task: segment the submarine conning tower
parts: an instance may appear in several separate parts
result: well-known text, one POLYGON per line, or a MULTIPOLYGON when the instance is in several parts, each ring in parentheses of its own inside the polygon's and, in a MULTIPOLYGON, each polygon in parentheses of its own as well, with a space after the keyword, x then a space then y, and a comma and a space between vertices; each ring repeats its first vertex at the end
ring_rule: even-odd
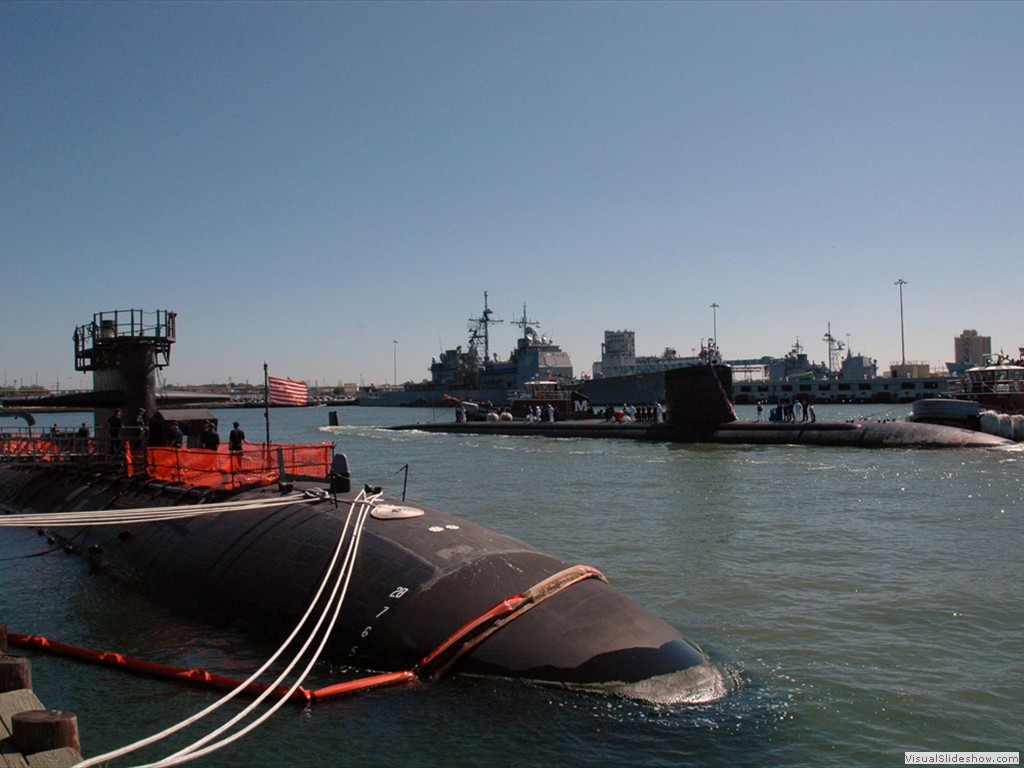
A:
POLYGON ((737 420, 728 392, 732 393, 732 371, 729 366, 718 364, 708 364, 671 369, 665 372, 665 394, 668 423, 690 427, 704 427, 711 428, 720 424, 737 420))
POLYGON ((117 407, 122 407, 125 424, 130 424, 139 408, 145 409, 147 421, 156 412, 156 371, 169 364, 170 348, 175 340, 176 313, 167 310, 145 311, 138 308, 95 313, 91 322, 77 327, 74 332, 75 369, 82 372, 93 371, 93 391, 107 393, 121 405, 115 405, 106 401, 94 410, 97 434, 117 407))

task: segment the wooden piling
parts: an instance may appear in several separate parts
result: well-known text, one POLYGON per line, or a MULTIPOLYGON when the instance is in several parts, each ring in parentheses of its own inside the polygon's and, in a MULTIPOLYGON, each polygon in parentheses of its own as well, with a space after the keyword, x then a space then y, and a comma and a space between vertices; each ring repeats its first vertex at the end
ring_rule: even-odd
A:
POLYGON ((0 657, 0 694, 15 690, 32 688, 31 667, 29 658, 4 655, 0 657))
POLYGON ((11 730, 14 743, 23 754, 30 755, 34 753, 68 747, 80 752, 77 718, 73 713, 50 709, 32 709, 13 714, 11 718, 11 730))
POLYGON ((68 712, 46 709, 31 689, 31 665, 29 659, 6 655, 7 639, 6 626, 0 623, 0 716, 0 768, 69 768, 82 760, 76 715, 68 712))

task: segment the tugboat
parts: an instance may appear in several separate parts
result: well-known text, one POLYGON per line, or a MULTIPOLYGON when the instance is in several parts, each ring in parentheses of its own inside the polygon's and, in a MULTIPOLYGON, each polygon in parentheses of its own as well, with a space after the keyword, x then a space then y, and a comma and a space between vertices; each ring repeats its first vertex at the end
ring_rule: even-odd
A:
POLYGON ((927 398, 916 401, 913 405, 909 420, 917 422, 958 426, 1000 436, 1019 442, 1024 440, 1024 353, 1022 349, 1022 358, 1014 361, 998 357, 984 365, 970 368, 950 386, 947 397, 927 398))
POLYGON ((1024 350, 1022 350, 1022 358, 1015 361, 1008 360, 1000 356, 985 365, 971 368, 966 371, 966 378, 955 383, 950 389, 950 395, 960 399, 975 401, 982 407, 1008 414, 1024 414, 1024 350))
POLYGON ((557 380, 551 379, 535 379, 525 383, 522 390, 517 390, 510 394, 510 413, 515 418, 526 418, 540 410, 543 416, 550 406, 556 419, 561 420, 595 417, 589 401, 579 388, 568 386, 557 380))
MULTIPOLYGON (((511 679, 664 703, 705 702, 723 697, 729 688, 720 669, 674 628, 613 589, 595 568, 566 562, 476 524, 374 488, 354 488, 345 455, 335 454, 333 444, 286 446, 259 444, 211 449, 149 445, 145 434, 118 423, 113 408, 97 408, 93 436, 68 442, 29 431, 0 442, 0 514, 25 516, 73 553, 83 554, 95 569, 128 582, 159 601, 197 617, 234 624, 277 640, 311 608, 324 609, 327 600, 318 589, 333 569, 332 553, 348 540, 353 557, 343 605, 326 648, 337 661, 369 669, 409 671, 399 678, 431 681, 451 672, 511 679)), ((151 423, 157 414, 152 391, 155 370, 167 364, 174 335, 173 313, 160 312, 137 328, 133 319, 153 316, 132 310, 130 328, 119 313, 101 313, 75 333, 78 369, 94 371, 94 386, 117 395, 126 413, 141 407, 151 423)), ((209 424, 209 413, 196 414, 209 424)))

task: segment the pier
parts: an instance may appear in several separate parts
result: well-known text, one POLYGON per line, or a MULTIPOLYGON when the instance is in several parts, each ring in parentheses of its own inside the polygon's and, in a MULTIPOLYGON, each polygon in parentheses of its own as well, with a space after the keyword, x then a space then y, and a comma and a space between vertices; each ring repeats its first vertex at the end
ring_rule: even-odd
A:
POLYGON ((82 761, 78 730, 77 718, 73 713, 46 708, 32 691, 31 666, 28 658, 7 655, 7 627, 0 622, 0 768, 66 768, 82 761))

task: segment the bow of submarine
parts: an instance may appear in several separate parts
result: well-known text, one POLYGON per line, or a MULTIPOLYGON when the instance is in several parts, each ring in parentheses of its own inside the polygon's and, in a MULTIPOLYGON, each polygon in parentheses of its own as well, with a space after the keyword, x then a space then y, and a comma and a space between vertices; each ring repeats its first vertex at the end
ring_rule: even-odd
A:
MULTIPOLYGON (((700 703, 721 699, 728 690, 722 673, 693 642, 681 635, 677 630, 601 580, 591 579, 578 583, 543 602, 494 633, 464 659, 458 669, 459 673, 510 677, 572 689, 596 691, 663 704, 700 703)), ((421 607, 426 608, 433 600, 423 595, 421 607)))
MULTIPOLYGON (((723 672, 692 642, 667 623, 599 579, 586 579, 558 592, 502 626, 461 659, 453 671, 468 675, 510 677, 547 685, 600 692, 662 704, 701 703, 720 699, 729 691, 723 672)), ((570 564, 489 529, 425 508, 430 523, 437 514, 450 522, 446 527, 409 521, 374 522, 363 544, 363 563, 376 565, 375 581, 394 564, 411 573, 431 562, 433 572, 417 584, 403 605, 375 624, 371 638, 377 655, 392 655, 383 648, 435 648, 454 632, 503 600, 519 594, 570 564), (387 536, 374 535, 383 528, 387 536)), ((354 602, 348 608, 358 611, 354 602)))

